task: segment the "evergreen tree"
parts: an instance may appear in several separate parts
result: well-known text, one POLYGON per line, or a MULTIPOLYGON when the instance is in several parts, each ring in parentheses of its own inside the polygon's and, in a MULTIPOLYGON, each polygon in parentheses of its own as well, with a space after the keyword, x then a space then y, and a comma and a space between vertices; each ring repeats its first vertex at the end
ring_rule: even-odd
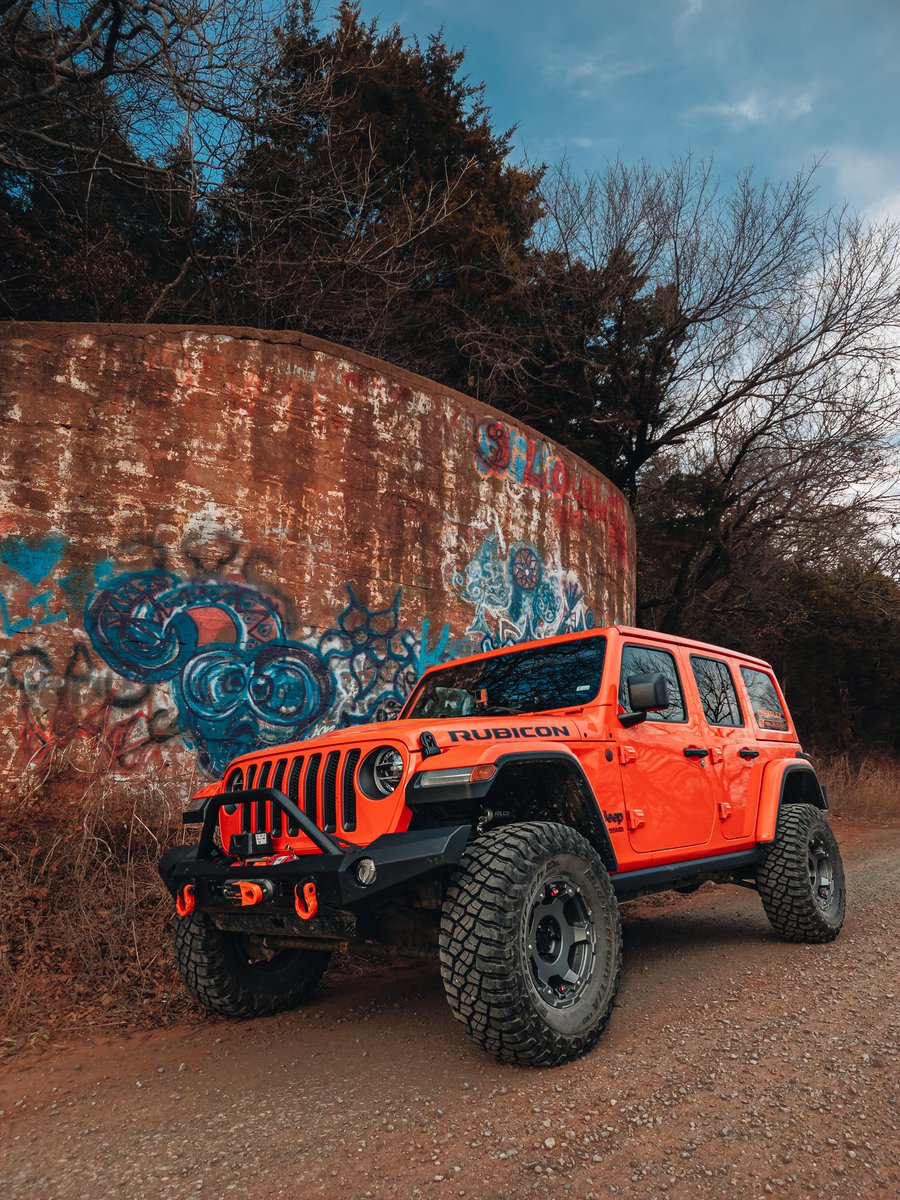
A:
POLYGON ((541 173, 508 165, 511 132, 495 134, 484 101, 484 86, 470 83, 461 73, 465 55, 449 50, 440 34, 430 38, 426 47, 405 40, 397 26, 381 34, 375 22, 364 23, 357 4, 344 2, 327 32, 317 28, 310 3, 304 3, 277 37, 277 55, 260 88, 253 143, 229 177, 216 204, 228 275, 229 319, 265 326, 298 328, 369 351, 454 385, 467 386, 468 364, 462 347, 469 323, 490 318, 504 303, 504 274, 497 268, 504 255, 523 256, 540 207, 536 191, 541 173))

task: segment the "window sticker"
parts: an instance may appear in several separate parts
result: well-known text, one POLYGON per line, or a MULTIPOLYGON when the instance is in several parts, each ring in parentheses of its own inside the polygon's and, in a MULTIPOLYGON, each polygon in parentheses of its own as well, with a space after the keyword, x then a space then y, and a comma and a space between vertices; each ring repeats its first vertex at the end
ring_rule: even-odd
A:
POLYGON ((782 732, 788 730, 788 723, 773 682, 770 676, 763 671, 741 666, 741 673, 749 695, 756 722, 760 729, 782 732))

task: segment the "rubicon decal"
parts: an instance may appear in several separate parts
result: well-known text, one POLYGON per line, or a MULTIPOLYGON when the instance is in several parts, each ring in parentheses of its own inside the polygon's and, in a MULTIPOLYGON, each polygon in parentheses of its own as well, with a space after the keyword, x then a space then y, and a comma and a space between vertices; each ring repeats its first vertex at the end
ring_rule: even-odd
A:
POLYGON ((566 737, 572 736, 568 726, 542 725, 533 727, 501 727, 474 729, 450 730, 449 735, 452 742, 490 740, 495 739, 500 740, 516 738, 529 739, 535 738, 566 737))

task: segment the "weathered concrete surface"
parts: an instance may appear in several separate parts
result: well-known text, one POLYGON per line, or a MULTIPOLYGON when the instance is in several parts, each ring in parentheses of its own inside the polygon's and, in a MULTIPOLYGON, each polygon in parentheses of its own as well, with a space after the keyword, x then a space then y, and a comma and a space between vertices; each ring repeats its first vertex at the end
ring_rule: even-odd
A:
POLYGON ((627 505, 611 483, 569 453, 468 397, 359 354, 298 334, 199 327, 14 324, 0 325, 0 635, 0 775, 76 744, 107 756, 113 771, 218 772, 236 751, 309 734, 341 719, 355 721, 392 714, 424 665, 476 649, 632 617, 634 570, 633 527, 627 505))

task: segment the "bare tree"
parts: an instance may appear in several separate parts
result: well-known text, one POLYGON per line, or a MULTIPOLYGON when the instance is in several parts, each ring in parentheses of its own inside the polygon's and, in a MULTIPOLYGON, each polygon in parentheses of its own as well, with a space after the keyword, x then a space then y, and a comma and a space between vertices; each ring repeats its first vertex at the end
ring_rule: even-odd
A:
POLYGON ((872 421, 862 394, 838 411, 820 406, 787 412, 781 404, 750 402, 680 449, 662 452, 643 481, 637 505, 641 567, 640 617, 643 622, 674 630, 707 622, 708 609, 715 608, 713 627, 721 632, 749 615, 784 612, 777 592, 787 564, 795 571, 826 576, 841 572, 848 563, 865 563, 881 573, 896 573, 900 562, 889 534, 898 517, 897 495, 893 485, 890 428, 886 419, 872 421))
POLYGON ((516 320, 470 328, 467 343, 484 396, 555 435, 615 479, 635 506, 642 556, 640 613, 643 620, 677 629, 698 601, 743 604, 750 592, 737 586, 790 561, 827 571, 851 552, 888 565, 891 543, 885 536, 897 518, 896 438, 900 423, 896 370, 900 329, 900 228, 893 223, 868 224, 847 210, 821 212, 816 208, 812 169, 781 185, 758 184, 746 172, 729 192, 719 189, 709 166, 682 159, 663 172, 613 163, 602 175, 579 178, 560 168, 544 190, 545 216, 534 245, 535 267, 515 264, 516 320))
POLYGON ((8 196, 3 222, 9 232, 8 270, 0 293, 15 316, 17 275, 39 275, 48 254, 61 278, 60 293, 80 291, 91 315, 152 319, 200 260, 198 239, 203 233, 205 201, 246 138, 246 121, 269 34, 261 0, 231 4, 223 0, 95 0, 90 4, 61 0, 0 0, 0 169, 8 196), (135 240, 145 243, 149 270, 141 271, 135 240), (123 285, 134 279, 130 293, 123 285))
POLYGON ((545 218, 536 239, 537 279, 520 279, 524 313, 517 329, 473 331, 468 347, 475 360, 489 361, 495 378, 490 391, 519 390, 512 400, 530 420, 568 430, 570 444, 608 471, 635 500, 642 471, 656 455, 749 408, 799 416, 813 407, 840 413, 865 402, 875 425, 897 403, 892 373, 900 329, 900 231, 895 224, 868 225, 848 211, 819 213, 814 206, 813 170, 781 185, 756 184, 748 172, 726 193, 714 181, 710 167, 687 158, 662 171, 613 163, 602 175, 577 178, 561 167, 544 190, 545 218), (496 378, 496 362, 506 363, 506 377, 496 378), (564 342, 565 318, 575 326, 564 342), (550 284, 540 287, 542 269, 550 284))

